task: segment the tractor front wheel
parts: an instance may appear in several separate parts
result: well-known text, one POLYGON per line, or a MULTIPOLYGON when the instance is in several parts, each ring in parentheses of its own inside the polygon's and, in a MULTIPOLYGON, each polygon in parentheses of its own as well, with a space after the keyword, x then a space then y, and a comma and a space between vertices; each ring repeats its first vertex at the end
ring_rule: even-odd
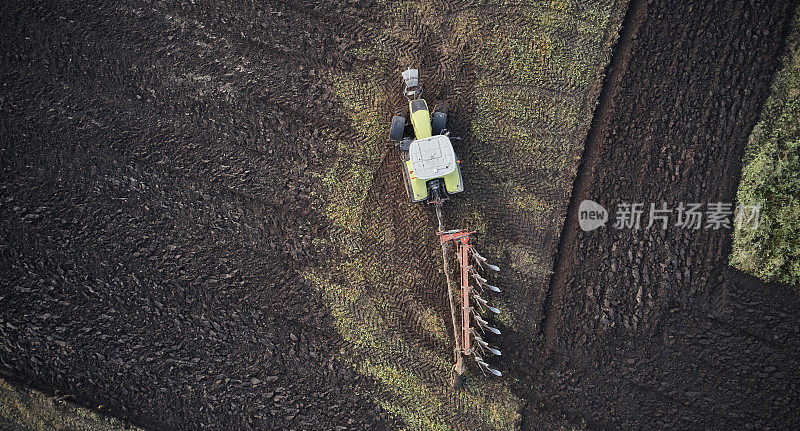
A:
POLYGON ((390 139, 396 142, 400 142, 403 138, 405 126, 406 121, 404 117, 400 116, 394 116, 392 119, 390 131, 390 139))

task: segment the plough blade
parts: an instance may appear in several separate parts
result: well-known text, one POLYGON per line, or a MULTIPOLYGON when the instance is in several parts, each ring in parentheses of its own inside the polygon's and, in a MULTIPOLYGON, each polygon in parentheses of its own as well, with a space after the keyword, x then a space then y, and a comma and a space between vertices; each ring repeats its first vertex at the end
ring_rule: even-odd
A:
POLYGON ((499 293, 500 291, 501 290, 497 287, 493 285, 487 283, 483 286, 489 289, 494 292, 499 293))
POLYGON ((471 274, 475 279, 481 289, 486 288, 494 292, 500 293, 500 290, 498 287, 488 284, 487 280, 479 275, 476 271, 471 269, 471 274))
POLYGON ((497 356, 502 356, 501 351, 492 347, 477 334, 473 332, 475 341, 479 347, 480 350, 485 353, 486 350, 497 356))
POLYGON ((501 331, 497 328, 491 326, 480 314, 486 309, 499 315, 501 309, 491 306, 481 295, 488 289, 493 292, 500 292, 499 288, 489 284, 487 279, 480 275, 479 270, 483 268, 499 271, 500 267, 488 263, 486 258, 477 253, 469 242, 471 232, 467 230, 455 230, 445 231, 440 219, 439 233, 445 265, 444 269, 446 274, 450 273, 447 262, 447 244, 451 241, 455 242, 457 259, 459 264, 460 281, 459 302, 455 301, 456 296, 448 274, 447 282, 455 344, 455 364, 453 368, 454 382, 460 381, 465 371, 462 357, 472 355, 482 373, 501 377, 502 373, 498 370, 492 368, 480 355, 485 354, 492 354, 502 356, 501 351, 489 345, 478 333, 484 334, 488 332, 501 336, 501 331), (475 260, 475 264, 471 266, 470 255, 475 260), (456 310, 460 311, 460 319, 456 314, 456 310), (475 284, 480 288, 480 292, 475 288, 475 284), (474 277, 474 284, 469 280, 474 277), (460 304, 460 309, 455 308, 460 304))
POLYGON ((490 373, 498 377, 502 377, 502 373, 498 370, 491 368, 488 363, 487 363, 476 353, 472 353, 475 359, 477 364, 484 374, 490 373))
POLYGON ((501 333, 499 329, 489 326, 488 322, 482 319, 479 314, 474 312, 474 309, 473 311, 473 315, 476 322, 482 330, 486 330, 491 332, 497 335, 500 335, 501 333))
POLYGON ((487 301, 476 293, 473 293, 473 295, 478 304, 480 305, 481 309, 486 308, 493 312, 493 313, 497 314, 501 313, 499 309, 489 305, 487 301))
POLYGON ((497 272, 501 270, 498 266, 488 263, 487 259, 481 255, 476 251, 473 249, 471 249, 473 258, 482 266, 488 267, 489 268, 497 272))

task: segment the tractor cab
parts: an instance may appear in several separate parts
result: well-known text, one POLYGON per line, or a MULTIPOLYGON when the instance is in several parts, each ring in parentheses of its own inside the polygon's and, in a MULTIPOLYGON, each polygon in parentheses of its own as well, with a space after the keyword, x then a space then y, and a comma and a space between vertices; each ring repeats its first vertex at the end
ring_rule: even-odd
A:
MULTIPOLYGON (((408 195, 414 203, 427 199, 430 195, 434 198, 443 191, 449 194, 463 192, 463 184, 458 160, 448 137, 442 134, 412 141, 409 145, 408 153, 404 154, 406 177, 408 195)), ((441 199, 447 196, 440 196, 441 199)))
POLYGON ((413 202, 428 201, 433 203, 446 200, 450 194, 463 192, 463 185, 459 163, 454 151, 451 139, 446 128, 447 112, 440 108, 431 116, 427 103, 421 98, 422 89, 418 82, 418 69, 409 69, 401 73, 405 83, 404 94, 409 103, 410 133, 406 133, 409 125, 405 117, 400 115, 393 117, 390 133, 390 137, 400 149, 404 164, 403 171, 407 194, 413 202))

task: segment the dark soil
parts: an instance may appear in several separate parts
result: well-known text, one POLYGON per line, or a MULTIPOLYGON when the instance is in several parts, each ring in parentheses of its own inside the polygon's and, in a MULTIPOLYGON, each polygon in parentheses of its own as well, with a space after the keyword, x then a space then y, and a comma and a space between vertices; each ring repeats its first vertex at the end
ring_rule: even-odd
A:
MULTIPOLYGON (((396 421, 357 390, 372 385, 339 363, 339 349, 347 347, 333 327, 324 302, 296 271, 318 260, 312 240, 325 230, 318 200, 310 191, 324 161, 314 144, 323 133, 351 138, 350 121, 320 79, 320 68, 354 68, 347 35, 355 18, 375 19, 369 5, 303 4, 273 2, 191 3, 137 1, 86 8, 79 2, 0 5, 2 57, 0 104, 0 372, 34 386, 76 395, 80 402, 157 429, 383 429, 396 421)), ((632 2, 609 72, 576 181, 546 307, 526 313, 522 328, 542 327, 542 334, 509 333, 498 366, 519 381, 515 391, 527 401, 523 426, 531 429, 560 427, 672 429, 795 428, 799 426, 800 301, 794 294, 727 269, 730 231, 615 230, 609 226, 586 234, 577 228, 576 203, 590 198, 612 209, 619 202, 732 202, 739 178, 742 149, 767 93, 792 7, 787 2, 632 2)), ((490 224, 512 227, 513 214, 497 214, 490 224)), ((447 311, 446 297, 428 292, 426 299, 447 311)))
MULTIPOLYGON (((319 161, 310 156, 310 144, 323 126, 347 133, 332 101, 318 89, 311 64, 339 62, 341 50, 325 20, 309 13, 284 10, 282 20, 273 19, 266 8, 244 2, 187 4, 138 1, 87 7, 81 2, 19 2, 2 5, 1 145, 0 240, 0 371, 34 386, 76 395, 79 401, 150 427, 174 429, 380 429, 392 422, 386 413, 352 388, 366 384, 336 360, 342 342, 330 323, 326 306, 295 270, 312 259, 311 240, 319 230, 308 191, 319 161)), ((345 10, 331 10, 330 16, 345 16, 345 10)))
MULTIPOLYGON (((563 412, 570 422, 588 424, 589 428, 746 429, 788 429, 800 426, 800 364, 796 356, 800 348, 800 299, 786 288, 762 283, 727 267, 731 238, 730 230, 643 229, 636 230, 612 228, 616 204, 626 202, 657 203, 666 202, 673 209, 681 202, 734 202, 744 145, 765 98, 792 12, 791 3, 764 2, 746 5, 730 2, 632 1, 594 119, 576 182, 561 244, 544 325, 548 356, 539 367, 544 378, 535 384, 549 411, 563 412), (606 226, 588 233, 578 229, 577 206, 584 199, 596 200, 610 210, 612 218, 606 226)), ((534 417, 526 423, 532 430, 541 426, 534 417)))

